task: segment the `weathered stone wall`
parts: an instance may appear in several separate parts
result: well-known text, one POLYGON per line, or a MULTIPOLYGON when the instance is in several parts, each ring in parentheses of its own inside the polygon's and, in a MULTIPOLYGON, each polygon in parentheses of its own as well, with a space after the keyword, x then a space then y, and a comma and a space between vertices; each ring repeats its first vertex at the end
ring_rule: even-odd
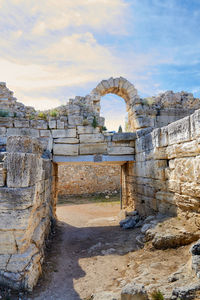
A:
POLYGON ((122 167, 121 177, 122 187, 122 199, 124 207, 135 207, 141 214, 146 215, 159 212, 171 215, 183 215, 199 224, 199 191, 200 147, 199 143, 200 135, 200 110, 196 110, 200 105, 199 99, 195 99, 191 94, 167 92, 160 96, 147 99, 141 99, 133 85, 122 77, 103 81, 88 95, 70 100, 68 104, 57 108, 56 112, 38 112, 17 102, 12 93, 6 87, 5 83, 0 83, 0 283, 16 288, 32 289, 41 271, 41 264, 43 259, 44 239, 50 227, 50 222, 55 218, 59 176, 58 165, 52 162, 52 157, 61 157, 61 162, 66 157, 77 157, 82 156, 83 161, 89 155, 93 155, 97 161, 101 160, 102 155, 115 157, 126 156, 131 156, 132 163, 127 159, 122 167), (121 96, 125 99, 129 116, 129 126, 132 133, 111 134, 103 132, 104 119, 100 117, 100 98, 107 93, 114 93, 121 96))
POLYGON ((60 165, 58 171, 58 189, 59 195, 78 195, 85 194, 104 193, 109 192, 120 191, 120 177, 121 167, 118 165, 97 165, 87 164, 89 165, 81 164, 74 164, 72 165, 60 165))
POLYGON ((52 205, 53 207, 51 190, 52 182, 52 164, 50 160, 41 157, 43 151, 36 138, 22 137, 9 137, 7 143, 7 152, 1 153, 0 158, 0 285, 6 285, 16 289, 26 289, 31 290, 36 283, 41 271, 41 265, 43 260, 44 240, 50 229, 50 223, 53 218, 52 205))
POLYGON ((200 109, 191 115, 162 128, 153 130, 151 133, 143 135, 140 131, 141 136, 137 138, 136 142, 135 155, 136 162, 133 167, 134 177, 134 186, 135 194, 134 198, 135 206, 141 213, 146 215, 158 212, 174 215, 179 215, 183 214, 190 219, 193 218, 195 222, 199 222, 200 205, 200 196, 199 192, 200 182, 199 178, 200 162, 200 147, 199 143, 200 131, 200 109))

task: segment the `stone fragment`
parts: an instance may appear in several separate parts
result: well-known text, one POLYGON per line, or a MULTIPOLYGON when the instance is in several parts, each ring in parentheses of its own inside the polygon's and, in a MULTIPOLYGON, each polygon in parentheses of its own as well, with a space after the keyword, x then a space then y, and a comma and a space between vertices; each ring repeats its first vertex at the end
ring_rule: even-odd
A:
POLYGON ((190 140, 190 117, 186 117, 173 123, 168 125, 168 137, 169 145, 176 144, 182 142, 186 142, 190 140))

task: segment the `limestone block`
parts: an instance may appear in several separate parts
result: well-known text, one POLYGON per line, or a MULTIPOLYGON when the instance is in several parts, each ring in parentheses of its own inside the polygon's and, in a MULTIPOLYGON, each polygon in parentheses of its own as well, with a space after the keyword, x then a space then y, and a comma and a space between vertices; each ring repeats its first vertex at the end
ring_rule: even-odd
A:
POLYGON ((78 134, 92 134, 99 133, 100 131, 99 127, 93 128, 95 127, 89 126, 77 126, 78 132, 78 134))
POLYGON ((78 153, 79 145, 77 144, 54 144, 53 147, 53 154, 56 155, 78 155, 78 153))
POLYGON ((31 138, 27 136, 9 136, 7 140, 7 152, 20 153, 29 153, 38 154, 42 154, 43 150, 39 143, 39 141, 35 138, 31 138))
POLYGON ((101 143, 95 144, 97 143, 93 144, 92 143, 90 144, 80 144, 80 154, 101 154, 106 153, 107 149, 107 144, 105 143, 101 143))
POLYGON ((181 186, 182 186, 179 181, 173 180, 169 180, 167 183, 168 190, 171 192, 177 193, 181 193, 181 186))
POLYGON ((190 117, 191 133, 191 138, 195 138, 200 136, 200 110, 196 110, 190 117))
POLYGON ((35 182, 41 180, 41 173, 42 169, 40 167, 40 161, 39 161, 37 156, 33 154, 27 153, 26 154, 22 153, 8 153, 7 158, 7 186, 10 187, 27 187, 35 184, 35 182))
POLYGON ((81 144, 90 143, 99 143, 104 142, 104 135, 100 133, 96 134, 81 134, 79 135, 80 141, 81 144))
POLYGON ((29 220, 31 215, 31 208, 26 208, 28 209, 20 210, 13 210, 1 211, 0 209, 0 226, 1 230, 27 230, 29 224, 29 220))
POLYGON ((150 127, 154 127, 154 119, 149 116, 144 116, 146 115, 142 116, 141 115, 135 119, 134 126, 136 130, 141 128, 150 127))
POLYGON ((0 254, 12 254, 17 252, 16 244, 13 232, 11 231, 1 231, 0 229, 0 254))
POLYGON ((57 129, 64 129, 65 123, 59 120, 57 120, 57 129))
POLYGON ((190 117, 186 117, 173 123, 168 125, 168 137, 169 145, 177 144, 177 143, 189 141, 190 139, 190 117))
POLYGON ((0 136, 5 136, 6 134, 6 127, 0 127, 0 136))
POLYGON ((197 156, 194 160, 193 158, 194 167, 194 171, 195 183, 196 181, 199 185, 200 181, 200 156, 197 156))
POLYGON ((79 143, 79 139, 77 138, 56 138, 58 139, 54 139, 54 143, 63 144, 77 144, 79 143))
POLYGON ((82 125, 83 123, 83 117, 81 116, 70 116, 69 114, 68 120, 68 124, 71 125, 82 125))
POLYGON ((6 254, 4 255, 0 254, 0 270, 5 270, 7 264, 10 257, 10 255, 6 254))
POLYGON ((43 130, 47 129, 47 121, 43 120, 31 120, 30 122, 30 126, 37 129, 45 129, 43 130))
POLYGON ((163 147, 168 146, 168 126, 164 126, 166 127, 162 127, 160 130, 160 145, 158 146, 163 147))
POLYGON ((136 133, 134 132, 130 133, 115 133, 112 137, 112 141, 132 141, 136 140, 136 133))
MULTIPOLYGON (((200 188, 199 184, 198 184, 194 182, 183 182, 185 183, 181 183, 181 193, 185 195, 187 195, 193 197, 199 197, 200 193, 200 188)), ((178 193, 180 194, 180 190, 178 193)))
POLYGON ((0 210, 4 211, 15 210, 22 210, 30 207, 33 206, 34 202, 35 192, 35 187, 19 188, 0 187, 0 210))
POLYGON ((39 249, 41 249, 44 243, 45 236, 47 233, 47 228, 49 225, 50 221, 48 217, 44 219, 39 223, 39 224, 35 230, 33 234, 32 239, 38 248, 39 249))
POLYGON ((108 147, 108 154, 111 155, 129 155, 134 154, 134 148, 132 147, 120 147, 114 146, 116 147, 108 147))
POLYGON ((194 159, 191 157, 189 158, 185 158, 175 159, 174 162, 174 171, 172 180, 178 180, 184 182, 193 182, 197 180, 197 178, 198 174, 195 174, 195 168, 199 167, 198 166, 198 162, 194 159))
POLYGON ((27 128, 8 128, 7 131, 7 136, 27 136, 34 137, 38 138, 39 136, 39 130, 35 129, 27 128))
POLYGON ((57 125, 57 124, 56 120, 49 120, 49 123, 48 124, 50 129, 55 129, 57 125))
POLYGON ((37 254, 38 252, 38 250, 35 245, 31 244, 27 251, 21 254, 22 253, 12 255, 7 266, 7 271, 10 272, 20 272, 24 271, 26 267, 30 262, 33 256, 37 254))
POLYGON ((51 137, 51 131, 49 130, 40 130, 40 137, 51 137))
POLYGON ((174 205, 176 204, 175 195, 174 193, 159 191, 158 193, 157 191, 155 198, 156 196, 156 199, 162 202, 166 202, 174 205))
POLYGON ((15 119, 14 122, 14 127, 19 128, 28 128, 30 124, 29 125, 29 120, 21 119, 15 119))
POLYGON ((185 195, 175 194, 175 200, 176 204, 181 210, 186 211, 191 211, 200 212, 199 202, 200 202, 199 198, 197 198, 185 195))
POLYGON ((0 117, 0 127, 4 127, 9 128, 13 127, 13 119, 8 117, 0 117))
POLYGON ((52 134, 53 138, 76 138, 76 129, 68 129, 64 130, 60 129, 61 130, 52 130, 52 134))

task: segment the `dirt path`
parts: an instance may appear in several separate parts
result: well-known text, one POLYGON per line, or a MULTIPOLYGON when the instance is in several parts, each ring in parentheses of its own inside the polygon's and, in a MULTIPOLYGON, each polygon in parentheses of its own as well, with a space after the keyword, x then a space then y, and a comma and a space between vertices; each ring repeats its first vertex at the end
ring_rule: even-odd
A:
POLYGON ((49 253, 44 268, 44 274, 30 299, 54 299, 67 300, 90 299, 92 295, 102 291, 111 291, 114 289, 118 295, 121 289, 121 283, 125 272, 128 267, 128 258, 126 254, 129 251, 133 251, 137 249, 135 238, 139 230, 132 231, 123 231, 118 224, 119 204, 113 203, 108 204, 104 203, 98 204, 64 205, 57 207, 57 213, 59 221, 58 226, 58 233, 53 244, 52 248, 49 253))
POLYGON ((119 300, 122 287, 133 280, 143 284, 151 290, 158 289, 164 290, 165 295, 170 295, 173 288, 182 285, 188 284, 191 280, 190 275, 184 275, 188 268, 187 263, 189 259, 189 246, 181 247, 177 249, 170 249, 165 251, 152 249, 148 244, 141 250, 135 238, 140 234, 140 229, 128 230, 122 230, 118 225, 119 203, 89 203, 91 204, 71 205, 66 205, 58 206, 57 213, 59 219, 57 232, 45 261, 43 269, 43 275, 33 293, 27 298, 38 300, 54 299, 63 300, 112 300, 114 299, 119 300), (170 282, 168 279, 174 272, 178 272, 178 280, 170 282), (182 268, 181 272, 178 271, 182 268))

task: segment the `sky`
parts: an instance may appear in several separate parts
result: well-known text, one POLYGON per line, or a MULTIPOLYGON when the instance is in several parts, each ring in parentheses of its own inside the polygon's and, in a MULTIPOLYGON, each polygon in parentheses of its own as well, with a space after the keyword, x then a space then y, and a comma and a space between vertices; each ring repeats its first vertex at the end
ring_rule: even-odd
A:
MULTIPOLYGON (((151 96, 167 90, 192 92, 196 97, 200 97, 200 0, 194 0, 40 0, 0 0, 0 81, 5 81, 9 89, 13 90, 18 100, 24 104, 33 106, 37 109, 49 109, 65 103, 76 95, 85 96, 103 79, 122 76, 134 84, 141 97, 151 96)), ((112 95, 103 97, 101 114, 107 119, 107 126, 113 131, 119 124, 123 125, 126 112, 124 100, 112 95), (118 120, 118 124, 113 125, 118 120)))

